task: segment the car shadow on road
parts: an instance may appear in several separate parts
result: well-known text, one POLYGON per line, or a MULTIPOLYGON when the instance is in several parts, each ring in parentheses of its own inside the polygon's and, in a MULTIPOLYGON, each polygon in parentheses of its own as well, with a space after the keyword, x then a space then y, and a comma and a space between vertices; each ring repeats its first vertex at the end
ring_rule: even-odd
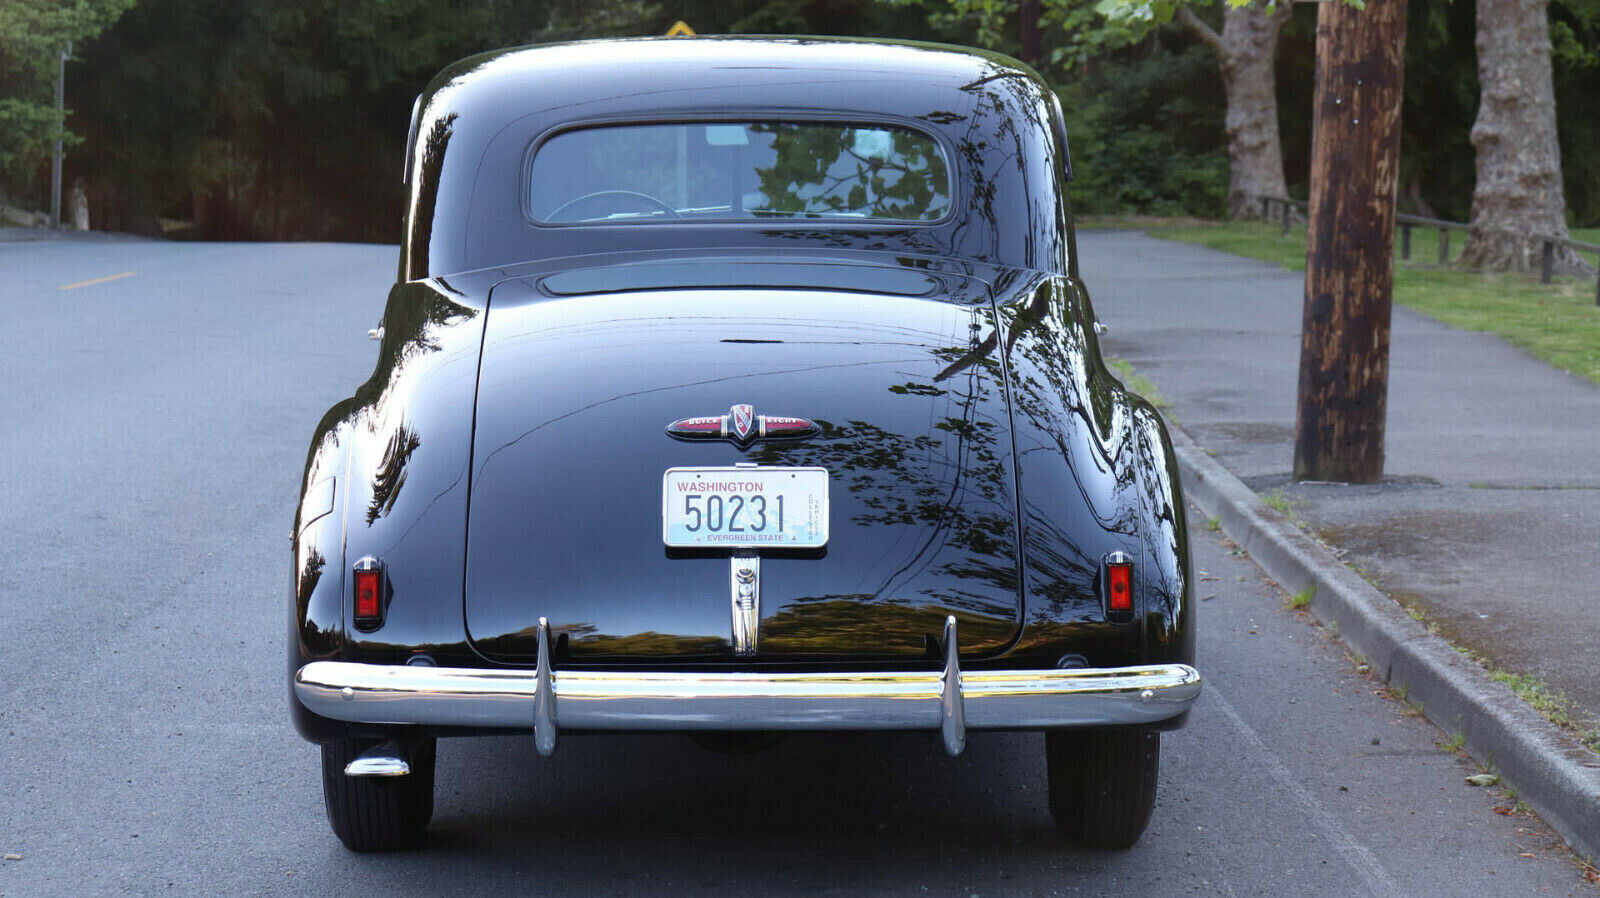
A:
POLYGON ((1125 854, 1071 851, 1051 824, 1047 809, 1042 737, 1037 734, 974 734, 961 758, 948 758, 933 734, 796 734, 760 754, 724 755, 706 750, 682 736, 564 737, 553 758, 539 758, 529 737, 440 741, 436 815, 425 843, 409 853, 362 857, 355 867, 388 879, 402 873, 409 888, 518 881, 564 882, 589 893, 679 887, 714 891, 758 882, 777 887, 917 890, 922 884, 941 892, 965 883, 995 885, 1045 872, 1119 865, 1125 854))

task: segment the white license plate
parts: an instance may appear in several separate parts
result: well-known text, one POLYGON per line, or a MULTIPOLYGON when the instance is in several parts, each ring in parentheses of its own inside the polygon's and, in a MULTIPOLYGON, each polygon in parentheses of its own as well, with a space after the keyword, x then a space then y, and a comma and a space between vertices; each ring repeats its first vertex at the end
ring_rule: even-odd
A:
POLYGON ((828 540, 828 470, 816 467, 683 467, 667 469, 663 477, 663 540, 668 547, 719 547, 820 548, 828 540))

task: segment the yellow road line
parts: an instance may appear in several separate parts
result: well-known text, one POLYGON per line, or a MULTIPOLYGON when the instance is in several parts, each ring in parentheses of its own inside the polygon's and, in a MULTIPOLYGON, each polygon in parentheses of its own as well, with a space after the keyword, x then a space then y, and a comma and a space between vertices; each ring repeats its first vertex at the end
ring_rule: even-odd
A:
POLYGON ((117 280, 137 275, 137 271, 128 271, 120 273, 60 286, 60 290, 70 290, 99 284, 117 280))

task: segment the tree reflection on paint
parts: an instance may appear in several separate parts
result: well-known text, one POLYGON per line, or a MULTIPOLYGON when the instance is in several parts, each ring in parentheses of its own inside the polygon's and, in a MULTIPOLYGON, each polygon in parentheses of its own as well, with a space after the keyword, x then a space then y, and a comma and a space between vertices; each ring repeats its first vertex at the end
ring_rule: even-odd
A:
POLYGON ((771 122, 751 124, 751 133, 772 135, 773 163, 754 169, 767 205, 757 213, 802 216, 833 215, 893 220, 930 221, 943 217, 949 209, 949 173, 936 143, 922 135, 899 128, 870 128, 858 125, 824 126, 814 123, 771 122), (866 135, 888 143, 877 151, 865 151, 858 146, 866 135))
POLYGON ((379 517, 391 510, 406 480, 406 465, 412 455, 420 446, 420 440, 415 431, 402 420, 391 435, 380 462, 374 474, 372 486, 372 494, 366 510, 366 522, 370 525, 379 517))
POLYGON ((980 335, 988 315, 976 312, 970 343, 926 348, 941 373, 928 380, 913 379, 886 387, 891 395, 939 402, 952 413, 943 414, 922 434, 897 433, 868 421, 818 422, 822 434, 799 444, 765 444, 751 458, 762 465, 812 465, 824 467, 856 500, 851 523, 862 528, 901 528, 915 542, 896 556, 899 563, 861 594, 800 597, 763 621, 762 651, 818 653, 870 650, 899 654, 922 649, 940 634, 944 617, 953 613, 962 627, 962 645, 970 650, 994 649, 1011 639, 1015 631, 1018 580, 1015 547, 1016 535, 1009 439, 999 363, 990 353, 971 358, 974 348, 995 343, 980 335), (961 378, 950 372, 952 362, 971 357, 961 378))

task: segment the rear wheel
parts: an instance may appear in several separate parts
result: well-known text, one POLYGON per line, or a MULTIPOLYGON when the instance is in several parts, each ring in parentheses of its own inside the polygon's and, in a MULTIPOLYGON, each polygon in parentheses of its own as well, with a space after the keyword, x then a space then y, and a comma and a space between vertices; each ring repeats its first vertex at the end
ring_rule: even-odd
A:
POLYGON ((1050 732, 1045 735, 1051 812, 1058 827, 1079 843, 1091 848, 1124 849, 1132 847, 1144 832, 1154 806, 1159 768, 1160 732, 1142 727, 1120 729, 1050 732))
POLYGON ((345 766, 366 750, 377 744, 374 740, 342 740, 322 745, 323 786, 327 813, 332 828, 346 847, 354 851, 384 851, 405 847, 416 840, 432 817, 435 764, 435 740, 427 739, 414 744, 408 760, 412 772, 402 776, 349 776, 344 773, 345 766))

